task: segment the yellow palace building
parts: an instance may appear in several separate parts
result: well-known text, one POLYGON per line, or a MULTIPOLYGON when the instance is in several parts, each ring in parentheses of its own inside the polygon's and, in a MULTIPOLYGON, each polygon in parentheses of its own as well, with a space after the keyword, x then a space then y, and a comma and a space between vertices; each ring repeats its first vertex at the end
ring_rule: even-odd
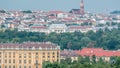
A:
POLYGON ((1 43, 0 46, 0 68, 42 68, 42 65, 44 61, 56 62, 60 62, 60 48, 59 46, 49 42, 26 42, 24 43, 20 43, 22 44, 16 43, 1 43))

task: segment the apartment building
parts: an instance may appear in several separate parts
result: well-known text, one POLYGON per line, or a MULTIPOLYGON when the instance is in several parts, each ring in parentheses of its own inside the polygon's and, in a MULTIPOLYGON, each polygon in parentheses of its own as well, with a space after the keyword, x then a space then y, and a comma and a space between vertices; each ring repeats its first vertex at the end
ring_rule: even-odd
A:
POLYGON ((60 47, 52 43, 48 42, 27 42, 25 43, 20 43, 22 44, 14 43, 1 43, 0 46, 0 68, 42 68, 42 65, 44 61, 56 62, 60 62, 60 47))

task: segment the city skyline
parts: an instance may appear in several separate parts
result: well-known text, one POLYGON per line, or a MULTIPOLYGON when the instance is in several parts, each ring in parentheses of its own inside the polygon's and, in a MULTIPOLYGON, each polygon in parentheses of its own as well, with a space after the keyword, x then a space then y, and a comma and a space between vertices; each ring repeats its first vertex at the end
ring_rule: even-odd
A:
MULTIPOLYGON (((70 0, 72 1, 66 0, 55 1, 43 0, 45 1, 41 0, 42 1, 38 0, 34 1, 36 0, 18 0, 20 1, 16 0, 2 0, 0 3, 0 9, 13 10, 45 10, 43 11, 57 10, 68 11, 74 8, 77 9, 81 8, 80 7, 80 1, 82 0, 74 0, 76 1, 70 0)), ((85 11, 94 12, 102 13, 103 12, 110 12, 115 10, 119 10, 120 9, 119 5, 120 6, 119 4, 120 2, 119 0, 113 0, 115 1, 111 0, 112 1, 108 0, 96 0, 98 1, 94 0, 84 0, 85 7, 85 11)))

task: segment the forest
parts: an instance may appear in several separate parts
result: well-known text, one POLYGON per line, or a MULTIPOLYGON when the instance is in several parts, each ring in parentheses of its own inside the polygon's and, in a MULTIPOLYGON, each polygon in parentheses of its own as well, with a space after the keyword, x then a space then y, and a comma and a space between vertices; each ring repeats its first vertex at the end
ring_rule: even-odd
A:
POLYGON ((36 32, 26 32, 24 31, 18 32, 17 29, 13 30, 10 30, 0 31, 0 43, 19 43, 31 41, 34 42, 47 42, 47 41, 57 44, 62 48, 60 49, 68 49, 77 50, 81 49, 85 47, 92 47, 96 48, 98 47, 109 50, 116 50, 120 49, 120 29, 115 29, 109 30, 106 28, 105 30, 101 30, 101 29, 96 32, 90 31, 89 31, 86 33, 77 32, 71 33, 59 33, 61 34, 53 33, 48 34, 36 32))

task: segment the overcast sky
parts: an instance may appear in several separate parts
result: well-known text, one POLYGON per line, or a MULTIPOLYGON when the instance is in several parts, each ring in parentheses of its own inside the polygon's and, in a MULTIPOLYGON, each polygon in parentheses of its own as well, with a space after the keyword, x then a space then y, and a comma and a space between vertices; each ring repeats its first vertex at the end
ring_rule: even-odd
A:
MULTIPOLYGON (((13 10, 43 10, 47 11, 52 10, 57 10, 68 11, 72 9, 73 8, 79 8, 80 6, 79 7, 80 3, 80 0, 0 0, 0 9, 13 10)), ((84 0, 85 8, 86 11, 93 12, 102 12, 100 13, 105 12, 116 10, 120 10, 120 0, 84 0)))

